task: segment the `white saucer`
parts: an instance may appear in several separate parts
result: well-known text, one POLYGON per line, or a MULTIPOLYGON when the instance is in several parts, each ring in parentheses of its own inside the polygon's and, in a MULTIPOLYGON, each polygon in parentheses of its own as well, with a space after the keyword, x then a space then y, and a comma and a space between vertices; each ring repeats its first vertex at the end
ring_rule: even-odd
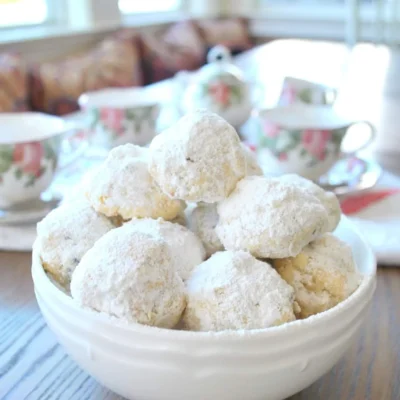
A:
POLYGON ((329 172, 319 180, 318 184, 326 190, 333 191, 338 196, 348 195, 364 191, 370 189, 376 185, 382 173, 382 168, 374 161, 356 157, 340 159, 329 172))

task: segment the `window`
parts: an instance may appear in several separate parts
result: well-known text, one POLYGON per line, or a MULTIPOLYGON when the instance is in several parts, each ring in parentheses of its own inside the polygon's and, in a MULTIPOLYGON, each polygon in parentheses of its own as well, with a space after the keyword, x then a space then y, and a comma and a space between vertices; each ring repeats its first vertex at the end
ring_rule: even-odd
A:
POLYGON ((118 1, 120 11, 124 14, 139 13, 165 12, 168 11, 175 11, 181 8, 182 2, 181 0, 120 0, 118 1))
POLYGON ((0 27, 11 27, 15 26, 41 24, 48 19, 48 9, 46 0, 0 0, 0 27))

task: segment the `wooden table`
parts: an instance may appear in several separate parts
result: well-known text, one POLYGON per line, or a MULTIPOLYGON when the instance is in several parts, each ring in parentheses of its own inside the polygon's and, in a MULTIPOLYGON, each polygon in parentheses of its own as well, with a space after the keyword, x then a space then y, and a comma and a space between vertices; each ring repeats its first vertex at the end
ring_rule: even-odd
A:
MULTIPOLYGON (((46 326, 35 301, 30 271, 30 254, 0 252, 0 400, 33 400, 60 399, 85 400, 116 399, 120 398, 101 386, 77 366, 57 343, 54 335, 46 326)), ((283 75, 293 75, 342 86, 343 104, 353 104, 353 110, 373 120, 380 127, 376 149, 377 154, 393 153, 400 140, 400 88, 396 65, 400 65, 400 57, 385 48, 362 44, 351 51, 338 44, 285 41, 264 46, 239 58, 238 63, 252 79, 268 75, 268 82, 280 82, 283 75)), ((293 400, 400 400, 400 269, 381 267, 378 272, 378 286, 367 320, 355 343, 335 368, 306 390, 292 397, 293 400)), ((164 83, 150 88, 156 93, 166 87, 164 83)), ((271 83, 270 97, 265 102, 273 102, 274 87, 271 83)), ((399 168, 398 157, 394 157, 393 169, 399 168)))
MULTIPOLYGON (((78 367, 66 354, 44 322, 35 300, 30 271, 30 254, 0 253, 0 400, 30 400, 63 399, 79 400, 122 399, 100 386, 97 382, 78 367)), ((398 400, 400 396, 400 311, 400 269, 392 268, 381 268, 378 273, 378 283, 376 293, 366 321, 355 343, 335 368, 310 387, 299 394, 292 397, 293 400, 398 400)))

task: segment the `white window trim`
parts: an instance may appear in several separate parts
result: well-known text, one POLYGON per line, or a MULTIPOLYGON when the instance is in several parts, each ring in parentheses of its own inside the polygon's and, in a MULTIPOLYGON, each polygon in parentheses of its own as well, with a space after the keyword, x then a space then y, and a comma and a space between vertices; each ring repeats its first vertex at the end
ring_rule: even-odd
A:
MULTIPOLYGON (((250 29, 252 34, 257 37, 296 37, 341 40, 356 41, 354 39, 374 41, 400 42, 400 31, 398 10, 393 11, 394 4, 386 4, 380 3, 359 5, 359 10, 354 10, 354 4, 358 2, 347 0, 344 7, 338 4, 327 5, 318 9, 317 5, 273 4, 260 6, 256 13, 252 10, 247 9, 246 16, 250 18, 250 29), (351 18, 355 11, 359 11, 359 19, 351 21, 351 18), (358 31, 359 37, 354 37, 358 31)), ((239 0, 244 2, 247 0, 239 0)))
POLYGON ((189 16, 186 10, 191 8, 189 1, 197 1, 195 0, 183 0, 183 9, 178 11, 137 14, 128 14, 124 15, 120 14, 118 7, 118 0, 107 0, 106 7, 114 7, 114 18, 109 22, 109 13, 102 12, 105 3, 98 0, 57 0, 57 13, 50 9, 50 19, 45 23, 38 25, 31 25, 18 27, 0 28, 0 51, 3 46, 9 46, 14 44, 19 45, 27 42, 53 39, 84 34, 94 34, 111 31, 124 27, 136 27, 165 24, 178 21, 189 16), (76 12, 77 9, 83 9, 87 12, 76 12), (75 18, 78 14, 80 19, 75 18))

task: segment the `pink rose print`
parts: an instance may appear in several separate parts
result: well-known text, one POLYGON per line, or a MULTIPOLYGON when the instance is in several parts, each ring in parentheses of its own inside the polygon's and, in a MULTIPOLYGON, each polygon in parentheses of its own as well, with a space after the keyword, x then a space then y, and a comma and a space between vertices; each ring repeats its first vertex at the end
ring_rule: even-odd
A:
POLYGON ((290 105, 294 103, 296 99, 296 92, 294 88, 287 84, 283 88, 280 101, 280 105, 290 105))
POLYGON ((41 161, 44 154, 43 148, 40 142, 33 142, 31 143, 26 143, 16 144, 14 149, 13 156, 13 161, 24 173, 31 174, 36 177, 40 177, 41 173, 41 161))
POLYGON ((331 132, 324 130, 305 130, 302 135, 302 143, 305 149, 312 155, 319 160, 322 161, 325 159, 326 154, 326 147, 331 138, 331 132))
POLYGON ((105 108, 100 110, 100 119, 108 129, 110 129, 115 135, 120 136, 123 134, 123 123, 125 111, 121 109, 114 109, 110 108, 110 109, 105 108))
POLYGON ((287 153, 280 153, 278 157, 279 160, 282 161, 287 161, 288 158, 287 153))
POLYGON ((225 107, 229 105, 230 99, 230 87, 222 82, 218 82, 218 83, 211 84, 209 87, 209 92, 216 102, 216 103, 220 104, 225 107))
POLYGON ((257 147, 253 144, 247 142, 243 142, 243 143, 250 151, 255 153, 257 149, 257 147))
POLYGON ((279 126, 267 120, 266 119, 263 123, 264 132, 265 136, 272 138, 275 138, 279 135, 280 131, 279 126))

